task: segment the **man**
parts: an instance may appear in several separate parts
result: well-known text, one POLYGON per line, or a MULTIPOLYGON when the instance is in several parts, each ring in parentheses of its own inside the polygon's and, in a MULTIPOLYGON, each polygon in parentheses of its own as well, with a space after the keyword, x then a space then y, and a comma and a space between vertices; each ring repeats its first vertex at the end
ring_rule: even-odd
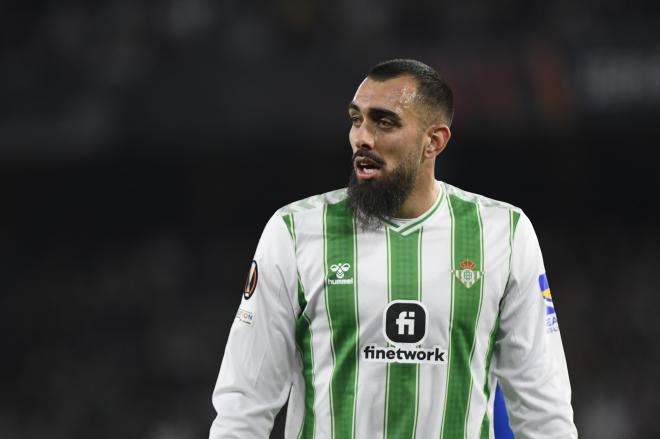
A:
POLYGON ((348 188, 298 201, 277 211, 266 226, 255 254, 240 307, 229 337, 213 399, 218 415, 211 428, 210 438, 268 438, 276 412, 289 400, 285 436, 289 438, 493 438, 493 398, 498 380, 507 400, 511 426, 517 438, 577 438, 570 401, 570 389, 563 350, 537 239, 528 218, 516 207, 463 191, 434 178, 435 160, 448 143, 453 112, 452 92, 434 69, 414 60, 393 60, 376 65, 359 87, 348 109, 352 124, 349 137, 353 153, 353 169, 348 188))

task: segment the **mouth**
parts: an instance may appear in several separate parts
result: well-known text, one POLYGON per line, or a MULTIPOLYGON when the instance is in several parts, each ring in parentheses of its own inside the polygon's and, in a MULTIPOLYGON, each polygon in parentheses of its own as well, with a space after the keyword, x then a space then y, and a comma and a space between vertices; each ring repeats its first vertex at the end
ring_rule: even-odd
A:
POLYGON ((370 179, 375 178, 381 175, 382 171, 383 164, 376 160, 366 156, 360 155, 355 158, 354 162, 354 166, 357 178, 361 180, 366 180, 370 179))

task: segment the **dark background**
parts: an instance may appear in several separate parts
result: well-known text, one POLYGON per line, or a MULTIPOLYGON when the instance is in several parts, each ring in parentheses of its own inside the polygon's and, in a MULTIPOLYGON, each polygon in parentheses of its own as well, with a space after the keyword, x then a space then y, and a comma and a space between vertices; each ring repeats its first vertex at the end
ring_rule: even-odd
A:
POLYGON ((209 400, 252 254, 264 225, 275 209, 294 200, 345 186, 349 167, 347 103, 370 66, 393 57, 416 57, 437 68, 456 91, 456 114, 452 140, 438 164, 438 177, 459 187, 516 204, 530 216, 539 236, 558 313, 572 382, 575 417, 582 438, 659 438, 657 283, 659 234, 654 197, 659 181, 654 151, 660 131, 660 37, 657 2, 501 1, 469 0, 460 2, 372 0, 308 1, 134 1, 0 3, 0 349, 0 438, 114 438, 185 439, 206 436, 214 414, 209 400))

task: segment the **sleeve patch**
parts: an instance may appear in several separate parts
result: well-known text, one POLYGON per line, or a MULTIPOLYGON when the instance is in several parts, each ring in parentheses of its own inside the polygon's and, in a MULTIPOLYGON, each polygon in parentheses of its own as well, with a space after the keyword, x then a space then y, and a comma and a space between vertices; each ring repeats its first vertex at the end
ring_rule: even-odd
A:
POLYGON ((239 321, 248 325, 248 326, 252 326, 254 322, 254 319, 255 313, 242 308, 239 308, 235 317, 235 319, 239 320, 239 321))
POLYGON ((548 333, 559 332, 557 318, 547 277, 545 273, 544 273, 539 276, 539 285, 544 302, 546 311, 546 316, 545 320, 546 324, 546 330, 548 333))
POLYGON ((243 293, 244 300, 249 300, 252 296, 256 288, 258 280, 258 269, 257 264, 254 259, 251 263, 250 269, 247 277, 243 293))

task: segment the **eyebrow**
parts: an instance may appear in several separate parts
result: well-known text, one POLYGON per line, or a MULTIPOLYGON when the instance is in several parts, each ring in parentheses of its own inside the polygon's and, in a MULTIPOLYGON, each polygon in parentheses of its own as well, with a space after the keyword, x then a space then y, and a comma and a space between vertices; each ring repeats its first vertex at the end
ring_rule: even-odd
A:
MULTIPOLYGON (((390 110, 384 108, 377 107, 373 108, 369 108, 367 112, 370 119, 375 120, 385 117, 391 118, 395 123, 400 124, 402 120, 400 116, 396 113, 390 110)), ((362 111, 358 105, 354 102, 350 102, 348 106, 348 110, 354 110, 360 112, 362 111)))

